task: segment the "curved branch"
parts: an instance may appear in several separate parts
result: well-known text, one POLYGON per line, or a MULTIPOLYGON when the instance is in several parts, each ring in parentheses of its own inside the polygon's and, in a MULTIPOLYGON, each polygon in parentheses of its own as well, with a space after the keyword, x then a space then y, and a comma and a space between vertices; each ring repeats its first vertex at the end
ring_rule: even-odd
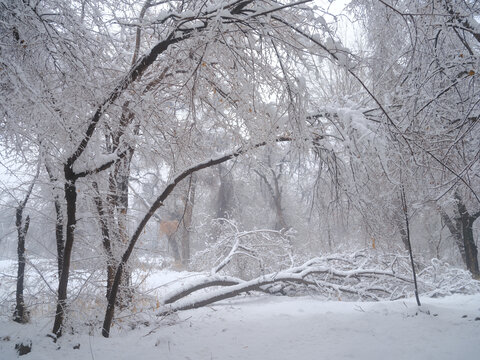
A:
POLYGON ((120 82, 113 90, 107 98, 100 104, 89 122, 89 125, 83 138, 77 148, 67 161, 67 166, 71 167, 76 160, 80 157, 86 148, 92 136, 101 117, 106 111, 123 93, 127 88, 130 85, 138 79, 153 63, 156 59, 172 45, 187 39, 191 37, 192 32, 185 33, 180 36, 175 36, 175 30, 173 30, 167 37, 166 39, 158 43, 147 53, 139 58, 120 82))
MULTIPOLYGON (((122 256, 121 261, 118 266, 108 301, 106 313, 103 325, 102 334, 105 337, 109 337, 109 333, 113 317, 116 298, 123 271, 144 228, 157 209, 161 207, 163 203, 181 181, 190 175, 200 170, 214 166, 235 158, 247 152, 266 145, 266 141, 254 145, 248 148, 241 148, 229 154, 221 156, 215 159, 211 159, 200 163, 185 170, 173 178, 161 194, 153 203, 147 213, 140 222, 130 240, 127 248, 122 256)), ((288 142, 294 140, 290 137, 281 136, 275 139, 275 142, 288 142)))
POLYGON ((210 287, 219 286, 228 286, 237 285, 243 282, 242 280, 233 277, 227 276, 209 276, 209 277, 198 280, 190 284, 188 284, 188 288, 183 287, 179 289, 168 294, 163 301, 164 304, 170 304, 179 300, 180 299, 185 297, 196 291, 210 287))

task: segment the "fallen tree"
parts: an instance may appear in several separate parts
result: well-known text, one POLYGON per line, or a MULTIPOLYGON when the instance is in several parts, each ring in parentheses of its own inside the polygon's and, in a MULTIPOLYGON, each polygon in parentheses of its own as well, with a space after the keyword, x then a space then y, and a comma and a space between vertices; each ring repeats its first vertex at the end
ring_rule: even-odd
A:
MULTIPOLYGON (((340 254, 312 259, 299 266, 259 276, 250 280, 243 280, 232 276, 215 274, 218 265, 209 273, 194 279, 168 293, 163 300, 163 305, 157 315, 164 316, 173 312, 198 308, 251 292, 259 292, 277 295, 286 295, 291 296, 309 294, 315 294, 339 300, 370 300, 377 301, 383 299, 394 300, 414 295, 414 286, 407 254, 379 254, 371 250, 363 250, 349 254, 340 254)), ((419 290, 423 295, 432 297, 460 293, 471 293, 480 292, 480 282, 473 280, 467 271, 451 267, 446 263, 434 259, 428 264, 420 261, 416 264, 421 269, 418 275, 419 290)), ((221 263, 224 270, 233 257, 231 251, 221 263)), ((240 244, 236 241, 231 249, 238 249, 240 244)))
POLYGON ((396 275, 392 272, 369 269, 350 271, 336 271, 331 268, 320 266, 313 261, 298 267, 281 272, 264 275, 258 278, 248 281, 237 280, 236 283, 230 279, 210 281, 206 278, 203 283, 187 288, 178 294, 167 299, 168 303, 175 302, 175 304, 161 311, 161 315, 174 311, 193 309, 208 305, 223 300, 237 296, 250 291, 258 291, 281 294, 281 291, 286 284, 294 283, 306 286, 324 286, 339 291, 361 295, 378 300, 378 297, 373 293, 376 291, 387 291, 381 288, 368 288, 372 293, 365 293, 352 287, 337 284, 309 277, 314 276, 325 275, 337 278, 355 278, 359 279, 363 277, 379 276, 392 277, 405 282, 410 282, 410 280, 396 275), (183 301, 176 302, 191 294, 195 291, 213 286, 226 286, 224 288, 196 296, 191 299, 186 299, 183 301), (267 285, 279 285, 278 290, 267 285))

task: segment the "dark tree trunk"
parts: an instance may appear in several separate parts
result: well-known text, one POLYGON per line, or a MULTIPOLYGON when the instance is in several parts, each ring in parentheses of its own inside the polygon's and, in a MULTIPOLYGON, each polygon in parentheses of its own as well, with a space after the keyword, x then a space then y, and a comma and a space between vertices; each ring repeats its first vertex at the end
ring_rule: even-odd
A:
POLYGON ((455 193, 455 197, 457 201, 457 206, 460 217, 460 221, 462 226, 463 243, 465 251, 465 260, 467 268, 472 274, 474 278, 479 278, 480 274, 478 260, 478 252, 477 247, 474 240, 473 231, 473 224, 480 215, 480 211, 473 215, 470 215, 462 199, 458 193, 455 193))
POLYGON ((415 294, 417 305, 421 307, 421 303, 419 297, 417 281, 416 274, 415 266, 413 257, 413 253, 411 244, 410 235, 409 220, 407 204, 404 187, 402 185, 401 192, 401 198, 402 206, 404 214, 405 224, 406 237, 411 263, 412 270, 415 289, 415 294))
MULTIPOLYGON (((64 239, 63 220, 64 220, 62 207, 60 201, 59 195, 57 193, 54 197, 54 203, 56 216, 55 227, 55 232, 57 252, 57 256, 58 278, 60 279, 61 275, 63 260, 64 243, 64 239)), ((55 184, 57 180, 48 164, 46 164, 46 169, 51 183, 55 193, 55 184)))
POLYGON ((18 260, 17 279, 16 290, 16 305, 13 316, 13 320, 19 323, 26 323, 28 320, 28 316, 24 301, 24 288, 25 266, 25 238, 29 228, 30 220, 29 216, 26 217, 25 222, 23 222, 23 212, 26 206, 40 171, 40 167, 38 167, 36 174, 28 190, 24 200, 20 203, 16 209, 16 220, 15 222, 17 230, 18 242, 17 250, 18 260))
POLYGON ((112 250, 111 246, 110 233, 107 217, 105 212, 105 208, 98 189, 98 185, 93 181, 92 185, 96 192, 96 195, 94 196, 94 200, 97 210, 99 217, 100 226, 102 235, 102 243, 107 259, 107 285, 106 296, 108 300, 110 292, 114 280, 115 272, 115 261, 112 250))
POLYGON ((461 229, 461 221, 455 221, 459 224, 455 225, 443 208, 439 207, 438 206, 438 210, 443 221, 449 230, 449 231, 453 237, 455 244, 456 244, 463 261, 465 265, 467 264, 464 245, 463 236, 461 229))
POLYGON ((13 320, 19 323, 26 323, 28 320, 24 302, 24 285, 25 263, 25 238, 29 227, 30 219, 28 215, 26 219, 24 224, 23 221, 23 210, 25 204, 21 204, 16 210, 16 223, 18 238, 18 246, 17 250, 18 258, 17 285, 16 283, 16 306, 13 317, 13 320))
POLYGON ((55 233, 56 239, 57 255, 57 259, 58 275, 60 279, 61 273, 63 265, 64 240, 63 229, 63 216, 62 209, 58 197, 54 202, 56 214, 55 233))
POLYGON ((462 198, 458 192, 454 192, 454 196, 457 205, 458 217, 453 220, 440 206, 438 209, 442 218, 453 237, 457 245, 463 260, 467 268, 472 274, 473 278, 480 278, 480 274, 478 260, 478 250, 474 240, 473 229, 473 225, 477 218, 480 217, 480 211, 472 215, 468 211, 462 198))
POLYGON ((471 218, 468 218, 468 221, 464 224, 463 233, 465 249, 466 263, 468 269, 476 279, 480 278, 480 274, 478 260, 478 250, 474 240, 473 231, 473 222, 471 218))
POLYGON ((74 240, 76 221, 76 204, 77 198, 76 181, 77 179, 72 169, 72 165, 66 164, 64 168, 65 174, 65 195, 67 210, 67 217, 66 240, 63 256, 62 269, 58 288, 56 312, 54 326, 52 332, 58 337, 62 335, 62 329, 66 311, 66 304, 71 256, 74 240))

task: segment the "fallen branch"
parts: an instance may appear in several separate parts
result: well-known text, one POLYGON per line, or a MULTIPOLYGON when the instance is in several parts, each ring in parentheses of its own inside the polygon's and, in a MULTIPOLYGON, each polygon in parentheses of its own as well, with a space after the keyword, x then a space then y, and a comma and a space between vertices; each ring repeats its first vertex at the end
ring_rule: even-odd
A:
MULTIPOLYGON (((411 284, 411 280, 405 277, 397 275, 393 272, 374 269, 362 269, 346 271, 342 270, 335 270, 335 268, 318 265, 319 261, 324 260, 319 258, 311 260, 301 266, 292 268, 281 272, 264 275, 249 281, 239 281, 228 277, 224 279, 216 277, 197 280, 192 284, 176 292, 175 295, 169 295, 164 304, 173 304, 163 308, 157 316, 163 316, 172 312, 199 308, 223 300, 231 298, 250 291, 259 291, 272 293, 272 289, 265 286, 274 284, 293 283, 309 286, 324 287, 328 287, 337 291, 350 293, 365 296, 373 299, 378 300, 373 291, 382 291, 388 293, 387 289, 373 287, 365 289, 355 289, 354 287, 335 283, 335 280, 353 278, 358 279, 371 276, 382 277, 388 277, 411 284), (217 285, 224 286, 223 288, 207 293, 195 295, 191 298, 184 299, 195 291, 217 285), (321 280, 312 276, 326 275, 329 280, 321 280), (367 292, 368 289, 372 290, 372 294, 367 292)), ((279 291, 273 291, 274 294, 279 291)))
POLYGON ((233 277, 225 276, 207 276, 209 277, 197 279, 195 282, 188 283, 188 287, 182 287, 166 295, 165 299, 163 301, 164 304, 170 304, 189 295, 194 292, 200 290, 210 287, 221 286, 229 286, 241 284, 242 280, 233 277))

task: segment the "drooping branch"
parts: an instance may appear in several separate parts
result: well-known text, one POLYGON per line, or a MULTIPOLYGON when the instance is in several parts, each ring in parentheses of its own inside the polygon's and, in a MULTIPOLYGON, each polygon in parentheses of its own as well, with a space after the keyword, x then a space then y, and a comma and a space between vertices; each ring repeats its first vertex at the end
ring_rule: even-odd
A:
MULTIPOLYGON (((108 109, 124 92, 127 88, 143 75, 150 66, 156 61, 158 57, 173 45, 191 38, 195 34, 197 34, 206 30, 211 19, 219 19, 214 15, 221 12, 220 17, 224 22, 242 22, 244 21, 240 15, 246 14, 246 8, 252 1, 246 1, 238 0, 214 10, 207 10, 192 17, 178 18, 178 22, 165 39, 159 42, 145 54, 136 60, 128 72, 106 98, 97 107, 93 115, 88 121, 88 126, 82 139, 74 152, 67 160, 66 165, 71 167, 82 154, 85 150, 102 116, 108 109), (200 21, 201 24, 196 25, 185 28, 186 23, 200 21), (223 10, 230 10, 230 14, 235 15, 231 16, 226 15, 223 10)), ((144 17, 146 11, 151 5, 149 1, 147 1, 141 11, 141 17, 144 17)), ((265 11, 257 12, 253 10, 254 14, 250 17, 256 17, 265 16, 265 11)), ((275 12, 288 6, 273 7, 268 12, 275 12)), ((297 5, 313 0, 305 0, 298 3, 289 4, 288 7, 297 5)), ((133 60, 138 56, 134 55, 133 60)), ((140 35, 137 31, 137 37, 140 35)), ((172 17, 177 17, 172 14, 172 17)), ((139 46, 137 41, 136 46, 139 46)))
POLYGON ((217 265, 211 270, 212 274, 216 274, 221 271, 224 267, 228 265, 239 248, 240 244, 240 236, 236 235, 235 237, 235 241, 230 251, 226 257, 217 265))
MULTIPOLYGON (((422 145, 412 139, 410 139, 401 131, 388 112, 385 107, 379 99, 352 68, 347 64, 345 67, 346 71, 354 78, 356 79, 361 86, 375 103, 386 118, 391 126, 396 130, 407 146, 411 154, 414 154, 412 145, 420 149, 432 158, 444 168, 451 173, 469 189, 479 204, 480 202, 480 197, 463 176, 456 171, 444 161, 440 159, 422 145)), ((313 43, 326 52, 337 64, 341 64, 341 59, 334 50, 330 49, 325 45, 314 37, 301 29, 289 23, 280 17, 276 16, 272 16, 272 18, 288 27, 313 43)))
MULTIPOLYGON (((163 203, 181 181, 195 172, 220 164, 235 158, 247 152, 266 145, 268 142, 262 142, 247 148, 241 148, 229 154, 224 155, 214 159, 210 159, 193 166, 183 171, 172 179, 162 193, 153 203, 147 213, 137 227, 131 239, 128 247, 122 258, 122 262, 127 262, 136 242, 137 241, 145 226, 153 215, 156 210, 163 206, 163 203)), ((293 138, 282 136, 275 139, 275 142, 289 142, 293 140, 293 138)))

